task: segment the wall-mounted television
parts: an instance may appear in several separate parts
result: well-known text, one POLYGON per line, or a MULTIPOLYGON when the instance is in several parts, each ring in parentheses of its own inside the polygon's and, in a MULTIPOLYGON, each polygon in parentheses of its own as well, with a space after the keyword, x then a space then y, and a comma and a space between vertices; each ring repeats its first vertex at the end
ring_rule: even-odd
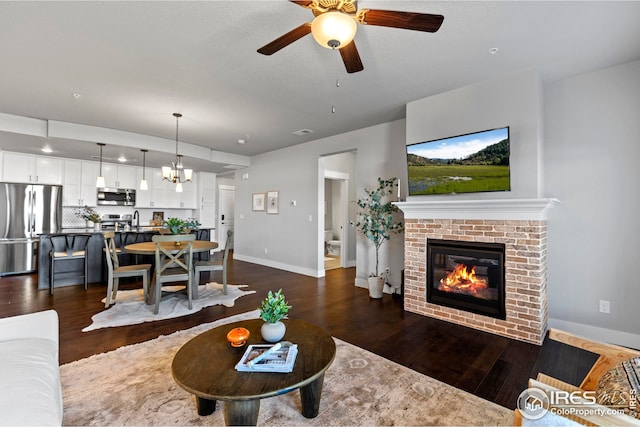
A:
POLYGON ((510 155, 509 126, 488 130, 407 145, 406 149, 408 170, 408 196, 505 191, 510 191, 510 170, 509 159, 510 155))

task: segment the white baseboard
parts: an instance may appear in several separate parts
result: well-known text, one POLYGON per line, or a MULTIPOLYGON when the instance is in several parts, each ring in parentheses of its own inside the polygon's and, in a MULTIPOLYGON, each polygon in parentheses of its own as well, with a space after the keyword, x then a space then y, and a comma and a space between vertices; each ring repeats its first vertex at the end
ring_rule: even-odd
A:
POLYGON ((324 270, 315 270, 304 268, 298 266, 277 262, 272 260, 268 260, 255 257, 248 256, 240 254, 234 252, 233 259, 252 263, 283 270, 305 275, 317 278, 324 276, 324 270))
MULTIPOLYGON (((367 289, 369 288, 367 279, 357 278, 356 276, 355 281, 355 286, 367 289)), ((393 288, 388 285, 385 285, 383 289, 383 293, 389 294, 393 294, 396 288, 393 288)))
POLYGON ((626 332, 597 327, 595 326, 557 319, 549 318, 549 325, 553 328, 571 333, 581 337, 600 342, 614 344, 634 349, 640 349, 640 335, 626 332))
POLYGON ((355 285, 358 287, 364 288, 368 289, 368 283, 367 279, 363 279, 355 277, 355 285))

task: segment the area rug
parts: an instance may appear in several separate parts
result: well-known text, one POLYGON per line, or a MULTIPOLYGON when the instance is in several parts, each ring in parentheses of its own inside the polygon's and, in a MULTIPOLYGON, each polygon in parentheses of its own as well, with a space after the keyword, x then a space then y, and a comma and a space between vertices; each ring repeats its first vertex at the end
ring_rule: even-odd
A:
MULTIPOLYGON (((421 374, 343 341, 334 338, 337 346, 336 358, 326 373, 319 414, 315 419, 307 419, 302 416, 299 391, 261 400, 258 425, 281 426, 287 425, 340 426, 367 425, 371 426, 414 425, 462 426, 467 425, 512 425, 512 411, 421 374)), ((237 320, 242 316, 257 318, 259 312, 255 311, 181 331, 146 342, 121 348, 60 366, 64 406, 64 425, 136 426, 201 425, 224 425, 221 401, 212 415, 201 417, 197 415, 194 397, 175 384, 170 371, 171 362, 178 349, 188 340, 210 328, 237 320)), ((211 363, 215 363, 215 354, 211 354, 211 363)))
POLYGON ((199 286, 199 299, 192 299, 192 309, 189 310, 187 297, 183 290, 185 286, 163 286, 163 296, 160 303, 158 314, 153 314, 154 306, 145 304, 142 289, 118 291, 116 300, 116 304, 103 311, 92 316, 92 324, 81 330, 85 332, 101 328, 138 324, 146 322, 168 319, 192 314, 206 307, 214 305, 224 305, 228 307, 233 307, 237 298, 254 293, 256 291, 245 291, 241 289, 249 285, 228 285, 226 296, 223 292, 223 285, 213 282, 199 286))

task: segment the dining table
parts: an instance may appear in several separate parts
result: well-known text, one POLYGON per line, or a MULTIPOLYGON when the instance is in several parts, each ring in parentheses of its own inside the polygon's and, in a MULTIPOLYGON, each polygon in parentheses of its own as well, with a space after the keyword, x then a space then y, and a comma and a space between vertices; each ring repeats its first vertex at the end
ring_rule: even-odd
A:
MULTIPOLYGON (((152 241, 148 242, 141 242, 129 244, 124 247, 124 252, 137 255, 155 255, 156 247, 156 243, 152 241)), ((192 250, 194 253, 210 251, 215 249, 219 246, 217 242, 201 240, 193 240, 192 250)), ((175 244, 175 242, 159 242, 160 245, 166 250, 174 254, 179 252, 183 247, 175 244)), ((148 290, 147 295, 146 304, 150 305, 154 303, 155 285, 155 274, 153 274, 151 284, 148 290)), ((192 285, 197 291, 198 282, 193 280, 192 285)))
MULTIPOLYGON (((124 247, 125 252, 133 254, 144 255, 155 255, 155 243, 151 241, 148 242, 141 242, 129 244, 124 247)), ((192 249, 193 253, 209 251, 218 248, 218 242, 199 240, 194 240, 192 249)), ((167 250, 173 253, 177 253, 181 250, 181 246, 175 245, 175 242, 160 242, 160 245, 167 250)))

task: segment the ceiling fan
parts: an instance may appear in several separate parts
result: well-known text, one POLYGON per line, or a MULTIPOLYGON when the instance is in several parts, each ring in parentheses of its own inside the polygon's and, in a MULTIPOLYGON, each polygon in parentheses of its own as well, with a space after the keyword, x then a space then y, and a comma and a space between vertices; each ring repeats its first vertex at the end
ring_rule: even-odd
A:
POLYGON ((274 40, 257 50, 260 54, 271 55, 307 35, 311 33, 316 41, 324 47, 339 50, 348 73, 355 73, 364 69, 354 40, 357 24, 389 27, 427 32, 437 32, 445 18, 441 15, 370 9, 357 10, 357 0, 288 0, 312 11, 315 17, 312 22, 305 23, 274 40))

